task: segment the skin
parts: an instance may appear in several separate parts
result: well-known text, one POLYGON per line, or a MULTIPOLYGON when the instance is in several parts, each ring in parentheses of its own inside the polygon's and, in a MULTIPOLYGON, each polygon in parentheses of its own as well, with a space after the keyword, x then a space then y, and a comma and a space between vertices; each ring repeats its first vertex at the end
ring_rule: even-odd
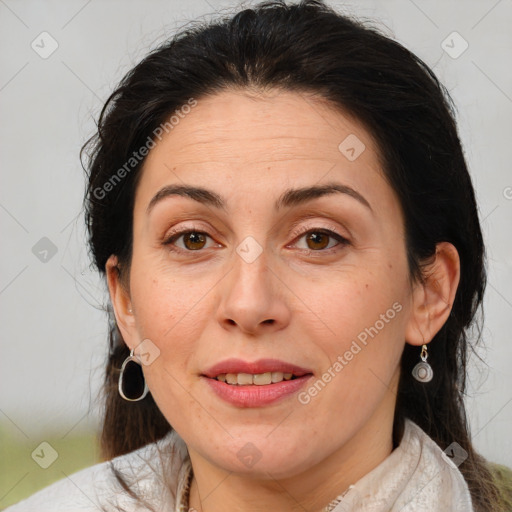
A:
POLYGON ((392 451, 393 418, 401 355, 406 342, 419 347, 429 342, 447 320, 459 280, 459 261, 456 249, 448 243, 440 243, 426 282, 411 284, 408 273, 402 214, 396 195, 384 179, 377 146, 361 123, 314 97, 299 93, 228 90, 204 98, 151 150, 145 162, 134 205, 133 255, 127 283, 120 279, 114 254, 106 265, 110 294, 123 338, 131 349, 149 338, 161 354, 144 369, 147 384, 161 412, 188 445, 194 473, 189 506, 202 511, 319 510, 384 460, 392 451), (253 361, 262 358, 278 358, 312 370, 315 381, 345 353, 360 333, 377 322, 397 302, 403 307, 308 404, 301 404, 295 395, 265 407, 243 408, 226 403, 215 395, 200 374, 217 362, 232 357, 253 361), (335 182, 350 186, 367 199, 371 210, 347 194, 332 194, 277 211, 273 204, 286 189, 329 183, 335 182), (209 188, 225 198, 225 210, 179 196, 170 196, 157 203, 148 215, 146 210, 153 197, 164 185, 187 184, 209 188), (358 158, 350 162, 337 146, 352 133, 367 147, 358 158), (173 228, 196 230, 209 235, 201 243, 183 236, 173 242, 181 253, 164 244, 173 228), (249 264, 235 250, 248 235, 259 243, 263 252, 249 264), (243 465, 236 453, 250 441, 262 457, 251 467, 243 465), (330 229, 349 241, 345 245, 326 235, 308 243, 307 232, 330 229))

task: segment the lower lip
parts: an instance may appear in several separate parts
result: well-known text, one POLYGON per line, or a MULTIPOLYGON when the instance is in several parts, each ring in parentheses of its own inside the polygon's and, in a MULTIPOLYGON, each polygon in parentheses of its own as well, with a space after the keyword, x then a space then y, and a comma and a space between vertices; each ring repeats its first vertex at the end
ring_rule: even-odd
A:
POLYGON ((308 374, 295 379, 267 385, 231 385, 212 378, 204 377, 215 393, 224 400, 236 406, 246 408, 263 406, 268 405, 293 394, 300 390, 313 375, 308 374))

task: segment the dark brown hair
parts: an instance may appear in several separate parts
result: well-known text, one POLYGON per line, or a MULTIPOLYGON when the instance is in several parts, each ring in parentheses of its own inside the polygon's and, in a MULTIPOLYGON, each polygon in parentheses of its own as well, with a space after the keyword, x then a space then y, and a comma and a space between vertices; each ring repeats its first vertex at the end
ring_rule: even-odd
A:
MULTIPOLYGON (((155 139, 155 130, 187 102, 230 88, 280 89, 312 93, 359 119, 377 141, 386 177, 399 198, 404 216, 407 253, 411 280, 423 280, 423 267, 435 253, 437 242, 450 241, 460 254, 461 278, 449 318, 429 345, 429 361, 435 370, 433 381, 427 384, 418 383, 410 374, 420 352, 407 343, 403 352, 394 426, 395 445, 400 437, 405 417, 414 420, 443 450, 455 440, 469 455, 459 468, 468 484, 476 512, 500 511, 499 494, 486 461, 473 450, 464 404, 467 357, 472 346, 467 338, 472 326, 476 344, 481 339, 476 314, 482 302, 486 281, 484 249, 474 192, 455 124, 452 100, 429 67, 418 57, 371 26, 338 13, 321 2, 312 0, 293 5, 278 1, 265 3, 210 22, 192 24, 148 55, 128 73, 106 103, 100 115, 97 134, 83 148, 89 151, 86 217, 92 255, 97 269, 104 274, 106 261, 112 253, 118 255, 126 284, 131 258, 134 195, 144 158, 133 166, 114 187, 104 187, 146 141, 155 139)), ((105 412, 102 441, 105 458, 123 454, 162 438, 171 428, 150 395, 137 404, 124 401, 117 392, 119 369, 128 352, 111 313, 110 346, 105 383, 105 412)))

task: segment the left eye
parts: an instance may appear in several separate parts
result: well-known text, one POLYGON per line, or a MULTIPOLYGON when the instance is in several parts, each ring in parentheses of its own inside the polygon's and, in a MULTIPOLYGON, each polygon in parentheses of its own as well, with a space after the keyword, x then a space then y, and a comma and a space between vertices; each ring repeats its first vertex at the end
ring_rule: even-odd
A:
POLYGON ((313 229, 306 232, 302 233, 299 240, 304 238, 307 246, 301 248, 310 251, 321 251, 326 249, 330 249, 339 244, 344 245, 348 245, 348 240, 347 240, 333 231, 325 229, 313 229), (329 243, 329 238, 330 240, 335 243, 329 243))

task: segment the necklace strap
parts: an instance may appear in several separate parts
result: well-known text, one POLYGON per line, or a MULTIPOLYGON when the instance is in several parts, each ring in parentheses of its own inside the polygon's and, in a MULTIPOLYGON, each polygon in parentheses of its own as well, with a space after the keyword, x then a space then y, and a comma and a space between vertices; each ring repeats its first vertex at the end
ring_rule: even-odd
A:
POLYGON ((354 485, 350 485, 343 493, 339 495, 324 508, 324 512, 332 512, 342 500, 347 493, 354 487, 354 485))

